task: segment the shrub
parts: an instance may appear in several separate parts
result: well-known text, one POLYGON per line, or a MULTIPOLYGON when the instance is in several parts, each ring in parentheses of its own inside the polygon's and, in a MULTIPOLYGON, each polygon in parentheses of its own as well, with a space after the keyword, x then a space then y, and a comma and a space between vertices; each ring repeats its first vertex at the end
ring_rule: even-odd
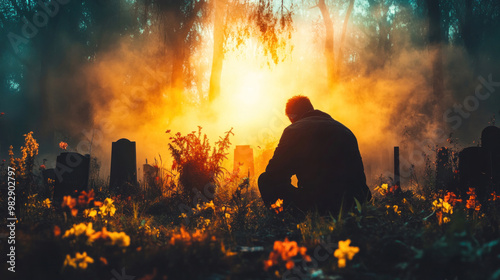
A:
POLYGON ((220 137, 219 141, 217 141, 212 149, 206 135, 201 133, 202 127, 198 125, 198 132, 194 131, 183 137, 179 132, 170 138, 169 149, 174 159, 172 170, 179 171, 179 181, 185 195, 192 195, 192 191, 198 190, 203 193, 206 185, 218 183, 222 176, 224 171, 222 166, 222 162, 226 157, 227 151, 231 144, 229 138, 232 134, 232 129, 226 132, 224 137, 220 137))

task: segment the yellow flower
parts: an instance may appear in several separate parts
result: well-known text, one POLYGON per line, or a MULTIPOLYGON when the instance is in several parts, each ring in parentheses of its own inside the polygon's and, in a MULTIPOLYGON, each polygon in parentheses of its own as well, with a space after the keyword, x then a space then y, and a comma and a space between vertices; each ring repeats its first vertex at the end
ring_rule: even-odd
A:
POLYGON ((225 213, 225 217, 226 219, 230 219, 230 214, 229 213, 225 213))
POLYGON ((115 214, 116 210, 116 209, 113 203, 114 201, 110 198, 106 198, 103 203, 103 205, 99 207, 99 212, 102 217, 107 216, 112 216, 115 214))
POLYGON ((111 240, 111 245, 116 245, 120 247, 128 247, 130 244, 130 237, 126 234, 123 232, 109 232, 109 236, 111 240))
POLYGON ((83 234, 87 235, 85 236, 90 236, 95 233, 95 231, 92 227, 92 223, 84 224, 86 223, 81 223, 77 225, 73 225, 73 226, 71 229, 67 230, 63 236, 63 238, 69 237, 72 236, 79 236, 83 234))
POLYGON ((215 210, 215 207, 213 201, 208 202, 210 203, 206 203, 205 202, 204 209, 213 208, 211 209, 215 210))
POLYGON ((95 218, 97 214, 97 210, 95 209, 85 209, 84 212, 83 211, 85 217, 95 218))
POLYGON ((432 209, 435 211, 443 211, 441 212, 452 214, 453 212, 453 206, 449 203, 440 198, 439 199, 434 201, 432 209))
POLYGON ((398 209, 398 205, 394 205, 393 208, 395 213, 398 213, 396 214, 401 215, 401 211, 399 210, 398 209))
POLYGON ((443 220, 444 223, 447 223, 451 221, 449 217, 444 217, 443 220))
POLYGON ((83 254, 81 254, 77 252, 75 256, 75 258, 73 258, 68 254, 66 257, 63 265, 64 267, 69 266, 73 267, 75 269, 85 269, 87 268, 89 263, 94 263, 94 260, 90 257, 89 257, 85 251, 83 254))
POLYGON ((50 208, 51 206, 51 202, 49 198, 48 198, 43 201, 43 205, 47 208, 50 208))
POLYGON ((107 245, 116 245, 120 247, 128 247, 130 244, 130 238, 126 233, 122 232, 113 232, 107 231, 105 227, 104 226, 102 230, 101 231, 97 232, 90 236, 89 237, 89 242, 91 243, 95 241, 100 239, 105 241, 107 245))
POLYGON ((388 184, 383 184, 379 187, 380 186, 375 187, 375 190, 379 192, 382 195, 386 195, 388 192, 389 191, 388 184))
POLYGON ((447 202, 443 202, 442 208, 443 212, 451 214, 453 214, 453 207, 447 202))
POLYGON ((339 259, 338 260, 338 268, 342 268, 346 266, 346 259, 352 260, 355 254, 359 253, 359 248, 357 247, 351 247, 350 245, 351 241, 352 240, 348 239, 344 241, 339 241, 338 246, 340 247, 334 252, 334 256, 339 259))

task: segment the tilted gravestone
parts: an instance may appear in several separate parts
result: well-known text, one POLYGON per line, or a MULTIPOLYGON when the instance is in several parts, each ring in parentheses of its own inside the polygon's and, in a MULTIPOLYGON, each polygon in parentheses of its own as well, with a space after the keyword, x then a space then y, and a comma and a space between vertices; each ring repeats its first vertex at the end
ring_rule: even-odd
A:
POLYGON ((234 162, 233 167, 234 171, 239 167, 239 173, 240 177, 248 177, 246 176, 254 177, 254 166, 253 149, 248 145, 237 145, 234 151, 234 162))
POLYGON ((488 126, 482 131, 481 138, 481 146, 489 152, 491 157, 491 176, 493 189, 498 195, 500 192, 500 128, 493 126, 488 126))
POLYGON ((82 191, 87 190, 89 174, 90 156, 72 152, 63 152, 57 158, 56 163, 56 167, 54 170, 55 177, 54 200, 58 202, 62 201, 63 197, 69 195, 73 195, 82 191))
POLYGON ((123 194, 128 193, 131 186, 137 186, 136 155, 136 143, 128 140, 129 139, 121 139, 112 143, 111 167, 110 174, 110 188, 115 192, 123 194))
MULTIPOLYGON (((435 185, 437 190, 451 190, 453 183, 453 172, 450 157, 450 151, 447 147, 442 147, 436 151, 436 176, 435 185)), ((451 191, 456 191, 455 189, 451 191)))

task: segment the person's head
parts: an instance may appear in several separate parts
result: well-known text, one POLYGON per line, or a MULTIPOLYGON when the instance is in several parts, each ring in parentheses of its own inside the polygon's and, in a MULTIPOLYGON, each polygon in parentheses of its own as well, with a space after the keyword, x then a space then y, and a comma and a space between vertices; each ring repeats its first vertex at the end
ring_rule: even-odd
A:
POLYGON ((314 108, 311 103, 308 97, 300 95, 298 95, 291 98, 287 101, 285 112, 288 117, 292 123, 293 123, 301 119, 306 113, 314 110, 314 108))

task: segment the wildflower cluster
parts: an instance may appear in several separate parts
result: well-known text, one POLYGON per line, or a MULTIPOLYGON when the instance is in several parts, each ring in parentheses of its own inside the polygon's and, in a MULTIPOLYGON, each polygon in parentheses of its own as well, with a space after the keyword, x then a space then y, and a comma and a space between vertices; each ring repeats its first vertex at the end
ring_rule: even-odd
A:
POLYGON ((273 250, 270 254, 268 260, 264 261, 264 268, 266 271, 270 268, 277 265, 281 263, 285 263, 285 267, 289 270, 295 267, 295 262, 291 259, 299 255, 307 262, 311 262, 311 259, 309 255, 307 255, 307 247, 299 247, 296 241, 289 241, 287 237, 283 242, 278 240, 274 242, 273 250))
POLYGON ((436 216, 438 219, 438 224, 441 225, 444 223, 449 223, 450 219, 449 215, 453 214, 453 206, 449 203, 440 198, 432 202, 433 203, 432 210, 436 212, 436 216), (448 214, 445 217, 444 214, 448 214))
POLYGON ((444 201, 450 204, 454 207, 457 203, 462 203, 462 199, 458 199, 454 192, 448 192, 447 193, 444 197, 444 201))
POLYGON ((110 198, 106 198, 103 203, 99 203, 100 206, 94 207, 95 208, 85 209, 83 212, 84 217, 87 217, 94 218, 99 215, 102 219, 103 218, 107 216, 110 217, 114 216, 115 212, 116 212, 116 208, 113 203, 115 201, 110 198))
POLYGON ((63 150, 67 150, 68 146, 69 145, 65 142, 61 141, 59 144, 59 147, 63 150))
POLYGON ((85 270, 88 266, 90 263, 94 263, 94 259, 88 256, 86 252, 81 253, 83 254, 77 252, 74 258, 73 258, 68 254, 66 257, 63 265, 64 267, 69 266, 74 268, 75 269, 80 269, 85 270))
POLYGON ((399 188, 399 187, 400 186, 396 185, 389 187, 388 184, 383 184, 380 186, 376 186, 374 190, 379 192, 382 196, 386 196, 391 194, 395 194, 399 188))
POLYGON ((113 246, 115 245, 121 247, 128 247, 130 244, 130 237, 123 232, 112 232, 108 231, 104 226, 101 231, 96 232, 93 228, 92 223, 85 224, 84 222, 79 224, 75 225, 64 233, 63 238, 75 238, 81 236, 87 236, 87 243, 91 244, 95 241, 103 241, 104 244, 113 246))
MULTIPOLYGON (((183 225, 180 229, 180 233, 176 234, 173 234, 169 242, 170 245, 173 245, 181 243, 181 244, 190 245, 194 242, 200 242, 206 239, 208 235, 207 234, 202 232, 198 229, 193 233, 191 234, 185 230, 184 226, 183 225)), ((212 239, 214 242, 215 238, 214 235, 213 237, 212 235, 212 239)))
POLYGON ((62 208, 70 211, 72 215, 76 217, 79 211, 80 210, 84 210, 87 208, 97 206, 99 207, 103 205, 102 202, 97 201, 96 202, 94 198, 95 196, 94 190, 92 190, 87 193, 86 191, 82 191, 79 195, 77 199, 72 197, 73 196, 65 196, 63 197, 62 208))
POLYGON ((204 214, 208 214, 210 215, 214 213, 215 213, 216 209, 214 204, 213 201, 212 201, 204 203, 198 204, 197 204, 195 208, 191 208, 191 210, 186 212, 182 212, 179 216, 180 218, 187 219, 190 217, 188 216, 194 216, 198 218, 198 226, 204 228, 210 224, 211 220, 203 217, 204 214))
POLYGON ((103 227, 102 230, 91 235, 89 239, 89 242, 102 241, 104 244, 112 246, 124 247, 128 247, 130 244, 130 238, 126 233, 122 232, 113 232, 107 231, 106 227, 103 227))
POLYGON ((469 198, 466 202, 466 208, 476 211, 479 211, 481 207, 481 205, 478 200, 475 192, 475 188, 469 188, 469 191, 467 191, 468 196, 469 194, 469 198))
POLYGON ((499 200, 500 202, 500 195, 498 195, 497 196, 496 191, 494 191, 491 193, 491 197, 487 200, 490 201, 495 201, 499 200))
POLYGON ((389 214, 390 212, 394 212, 396 214, 400 216, 401 214, 401 210, 399 210, 399 206, 397 205, 392 205, 394 206, 388 205, 386 205, 386 209, 387 209, 386 213, 389 214), (388 210, 391 209, 392 211, 388 210))
POLYGON ((355 254, 359 253, 359 249, 358 247, 350 246, 351 241, 352 240, 348 239, 344 241, 339 240, 338 245, 338 249, 335 250, 334 255, 338 260, 338 267, 343 269, 346 265, 346 261, 348 260, 352 260, 355 254))
POLYGON ((33 137, 33 132, 29 132, 28 134, 23 135, 25 138, 25 144, 20 148, 22 156, 19 158, 14 158, 13 146, 10 146, 9 148, 10 166, 16 170, 16 177, 23 179, 27 179, 33 170, 35 158, 38 154, 39 145, 33 137))
POLYGON ((62 237, 65 238, 73 237, 77 237, 83 235, 87 236, 88 237, 93 236, 91 235, 95 233, 95 231, 92 227, 92 223, 87 223, 89 224, 83 223, 79 223, 81 224, 76 224, 71 228, 67 230, 66 231, 62 237))

